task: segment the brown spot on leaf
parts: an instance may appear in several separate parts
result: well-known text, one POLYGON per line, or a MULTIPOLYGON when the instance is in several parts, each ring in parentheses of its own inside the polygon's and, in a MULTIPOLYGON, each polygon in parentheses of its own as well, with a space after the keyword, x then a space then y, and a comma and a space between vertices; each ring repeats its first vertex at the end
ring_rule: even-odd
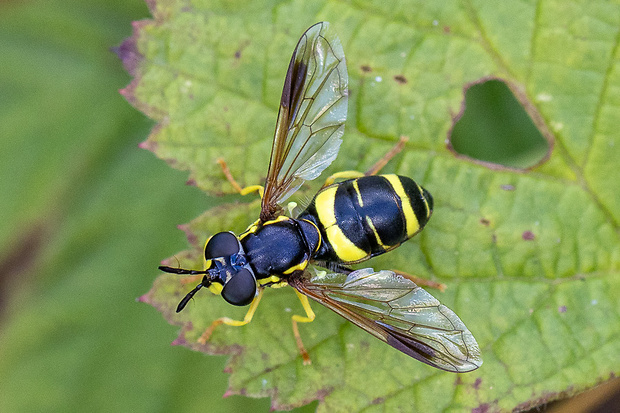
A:
MULTIPOLYGON (((186 236, 191 245, 193 245, 199 247, 199 241, 195 234, 192 231, 189 225, 187 224, 179 224, 181 225, 177 225, 177 228, 185 233, 186 236)), ((189 258, 191 257, 186 257, 189 258)))
POLYGON ((175 346, 182 345, 186 345, 187 343, 187 342, 184 336, 182 337, 180 336, 171 342, 171 345, 175 346))
POLYGON ((270 411, 290 410, 295 408, 309 404, 316 400, 323 402, 328 395, 333 391, 333 387, 320 388, 322 389, 317 390, 315 394, 311 394, 306 398, 296 400, 293 404, 280 403, 278 396, 278 388, 275 388, 271 391, 273 392, 271 405, 270 407, 270 411))
MULTIPOLYGON (((179 334, 176 339, 170 343, 175 346, 179 345, 191 348, 192 344, 188 341, 186 335, 188 332, 193 330, 193 324, 190 320, 183 325, 181 330, 179 334)), ((167 312, 170 314, 172 314, 173 309, 169 307, 165 310, 160 304, 157 308, 164 314, 167 312)), ((149 303, 154 306, 156 306, 151 302, 149 303)), ((152 288, 151 292, 154 290, 152 288)))
POLYGON ((135 75, 135 71, 139 63, 142 59, 141 54, 137 51, 133 38, 128 38, 119 46, 111 49, 121 60, 127 72, 131 75, 135 75))
POLYGON ((360 65, 360 69, 362 70, 362 72, 368 73, 372 71, 372 68, 370 66, 366 65, 362 65, 361 67, 360 65))
POLYGON ((144 23, 136 20, 133 24, 133 32, 132 36, 126 39, 118 46, 111 49, 121 60, 126 71, 132 76, 136 76, 136 70, 139 64, 143 60, 143 56, 138 52, 137 43, 138 35, 144 23))
POLYGON ((385 399, 386 398, 380 397, 373 399, 371 403, 371 404, 375 405, 384 403, 385 399))
POLYGON ((567 311, 567 307, 564 305, 558 307, 558 312, 561 313, 566 313, 567 311))
POLYGON ((480 386, 481 382, 482 384, 482 380, 481 378, 477 378, 474 383, 473 385, 474 389, 478 390, 480 386))
POLYGON ((237 50, 238 51, 235 51, 234 56, 237 60, 238 59, 241 57, 241 50, 237 50))
POLYGON ((321 401, 323 401, 327 395, 328 396, 333 390, 333 388, 329 387, 328 388, 324 388, 319 390, 316 395, 317 399, 321 401))
POLYGON ((409 81, 402 75, 398 75, 394 76, 394 79, 397 83, 401 84, 405 84, 409 81))
POLYGON ((508 191, 514 191, 515 189, 516 188, 512 185, 507 184, 505 185, 501 185, 501 189, 508 191))
POLYGON ((186 185, 191 186, 196 186, 197 184, 198 183, 194 180, 196 179, 191 178, 186 181, 186 185))
POLYGON ((444 33, 448 34, 452 31, 451 30, 450 26, 444 26, 443 29, 444 33))
POLYGON ((528 230, 529 231, 524 231, 522 235, 522 239, 526 241, 530 241, 535 239, 535 234, 532 232, 528 230))
POLYGON ((488 412, 490 407, 489 404, 485 403, 483 403, 477 407, 473 409, 472 408, 472 413, 486 413, 488 412))
POLYGON ((480 221, 481 224, 485 226, 489 226, 490 225, 490 221, 489 220, 485 218, 481 218, 480 221))

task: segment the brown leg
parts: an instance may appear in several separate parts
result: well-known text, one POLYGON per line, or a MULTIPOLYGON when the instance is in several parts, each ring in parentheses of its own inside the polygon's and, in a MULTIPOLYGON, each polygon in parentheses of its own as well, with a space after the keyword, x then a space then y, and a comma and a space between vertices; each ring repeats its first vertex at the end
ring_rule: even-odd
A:
POLYGON ((262 198, 264 189, 261 185, 254 185, 246 187, 241 187, 237 182, 232 175, 228 166, 224 159, 218 158, 216 161, 220 166, 225 176, 230 183, 232 187, 242 195, 246 195, 254 191, 258 191, 261 198, 262 198))
POLYGON ((338 179, 346 179, 359 178, 365 176, 375 175, 397 154, 402 151, 409 138, 405 136, 401 136, 398 143, 391 149, 368 170, 364 173, 356 171, 345 171, 336 173, 328 177, 322 187, 322 189, 334 183, 338 179))
POLYGON ((308 353, 303 344, 301 337, 299 333, 298 324, 300 322, 312 322, 315 318, 315 314, 311 308, 309 302, 308 298, 297 290, 295 291, 306 313, 306 316, 294 315, 292 317, 292 321, 293 331, 296 341, 297 346, 303 361, 304 365, 311 365, 311 360, 308 353))
POLYGON ((311 364, 311 360, 301 338, 298 327, 297 320, 293 319, 292 321, 292 325, 293 331, 297 346, 301 356, 302 356, 303 364, 305 365, 309 365, 311 364))
POLYGON ((442 292, 444 292, 446 288, 446 284, 436 282, 431 280, 420 278, 416 276, 397 270, 391 270, 395 273, 399 274, 415 283, 419 286, 423 286, 437 289, 442 292))
POLYGON ((393 157, 403 150, 407 141, 408 141, 408 137, 404 136, 401 136, 398 143, 391 149, 380 159, 368 170, 363 174, 366 176, 376 175, 393 157))

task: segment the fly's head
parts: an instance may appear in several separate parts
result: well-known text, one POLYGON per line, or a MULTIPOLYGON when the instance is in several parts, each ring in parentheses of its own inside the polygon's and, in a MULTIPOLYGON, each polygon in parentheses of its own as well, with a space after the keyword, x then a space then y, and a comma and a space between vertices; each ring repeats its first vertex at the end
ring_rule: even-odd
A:
POLYGON ((240 241, 232 232, 220 232, 209 239, 205 246, 206 270, 191 270, 162 266, 158 269, 170 273, 195 275, 204 274, 202 281, 181 300, 176 311, 180 312, 202 287, 206 287, 213 292, 221 295, 228 303, 238 306, 244 306, 250 304, 256 295, 258 290, 255 274, 250 266, 240 241))

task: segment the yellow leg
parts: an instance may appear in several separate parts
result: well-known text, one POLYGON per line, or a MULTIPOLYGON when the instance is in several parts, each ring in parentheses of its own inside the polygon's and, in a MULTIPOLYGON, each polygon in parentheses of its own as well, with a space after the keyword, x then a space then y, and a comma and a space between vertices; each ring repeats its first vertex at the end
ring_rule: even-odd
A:
POLYGON ((393 272, 403 276, 404 277, 409 279, 415 283, 419 286, 424 286, 437 289, 442 292, 444 292, 446 288, 446 284, 436 282, 431 280, 420 278, 416 276, 400 271, 396 270, 392 270, 393 272))
POLYGON ((334 174, 328 177, 325 182, 323 186, 324 187, 326 187, 334 183, 336 179, 346 179, 359 178, 365 176, 365 174, 357 171, 343 171, 334 174))
POLYGON ((310 306, 309 302, 307 297, 299 292, 300 291, 295 290, 296 293, 306 313, 306 316, 294 315, 292 316, 292 320, 293 330, 297 345, 303 360, 303 364, 307 365, 311 364, 311 360, 304 346, 299 332, 297 323, 300 322, 306 323, 307 322, 312 322, 315 318, 315 314, 310 306))
POLYGON ((255 191, 257 191, 262 199, 264 191, 263 186, 259 185, 253 185, 245 187, 241 187, 234 178, 231 173, 229 168, 223 158, 218 158, 217 161, 221 168, 228 181, 229 181, 232 187, 242 195, 246 195, 255 191))
POLYGON ((241 321, 237 320, 233 320, 227 317, 223 317, 215 320, 205 331, 200 337, 197 341, 201 344, 204 344, 208 341, 216 327, 222 324, 233 326, 242 326, 247 324, 251 321, 256 310, 262 297, 264 289, 260 287, 258 295, 254 299, 251 304, 243 320, 241 321))

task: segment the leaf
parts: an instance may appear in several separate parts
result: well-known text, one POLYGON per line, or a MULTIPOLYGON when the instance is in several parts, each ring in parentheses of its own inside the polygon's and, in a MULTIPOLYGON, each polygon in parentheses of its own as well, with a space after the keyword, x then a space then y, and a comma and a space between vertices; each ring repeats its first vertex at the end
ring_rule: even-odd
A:
MULTIPOLYGON (((431 411, 450 410, 503 411, 525 409, 578 392, 620 374, 620 309, 619 176, 618 92, 620 87, 618 35, 620 7, 606 2, 576 4, 560 2, 524 3, 397 2, 316 2, 210 5, 161 0, 150 4, 154 20, 139 22, 133 37, 124 43, 124 60, 135 76, 124 95, 159 124, 144 145, 175 167, 189 171, 195 185, 212 194, 232 191, 214 160, 223 157, 240 183, 251 185, 264 180, 282 83, 292 49, 302 31, 316 21, 329 20, 342 41, 348 63, 350 96, 349 115, 340 155, 328 171, 368 169, 402 134, 411 137, 405 151, 385 169, 416 178, 435 196, 435 213, 422 234, 396 250, 369 262, 373 267, 398 269, 448 284, 446 293, 431 293, 457 313, 473 333, 481 347, 485 364, 473 373, 458 375, 440 372, 396 352, 320 306, 314 305, 318 320, 299 329, 314 364, 302 367, 291 329, 290 316, 303 312, 290 289, 268 290, 251 324, 241 328, 219 327, 204 347, 195 341, 216 317, 243 318, 243 309, 232 308, 219 298, 202 291, 183 313, 174 314, 175 305, 189 289, 177 276, 161 275, 143 299, 158 308, 170 322, 184 327, 176 343, 207 353, 233 355, 226 370, 231 373, 228 393, 271 398, 273 408, 289 408, 320 399, 318 411, 403 410, 431 411), (505 80, 553 146, 547 161, 529 170, 492 169, 455 156, 444 145, 455 113, 459 111, 465 85, 489 77, 505 80)), ((200 268, 201 246, 210 234, 223 230, 241 231, 257 218, 258 201, 242 199, 211 209, 185 227, 193 248, 177 256, 182 267, 200 268)), ((321 184, 315 182, 296 195, 298 200, 308 199, 321 184)))

